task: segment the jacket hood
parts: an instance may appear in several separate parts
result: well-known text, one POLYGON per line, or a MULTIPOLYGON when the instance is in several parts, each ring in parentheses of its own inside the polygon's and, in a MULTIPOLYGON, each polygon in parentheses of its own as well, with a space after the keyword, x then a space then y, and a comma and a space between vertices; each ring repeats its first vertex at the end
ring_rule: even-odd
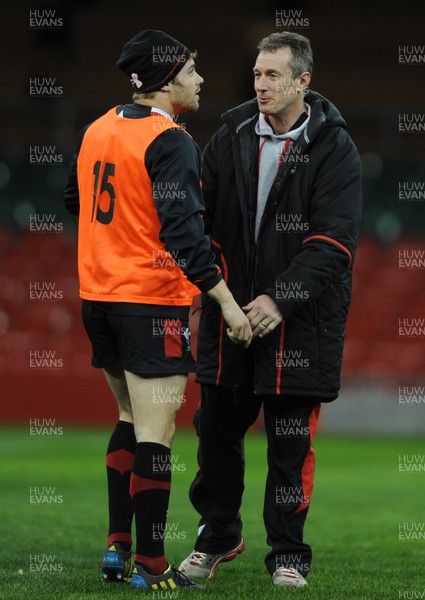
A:
MULTIPOLYGON (((346 128, 346 123, 340 112, 333 103, 323 96, 316 92, 309 90, 305 97, 305 101, 311 106, 311 118, 304 136, 307 142, 313 139, 322 127, 341 127, 346 128)), ((257 100, 254 98, 222 114, 221 117, 223 121, 227 126, 232 135, 239 134, 244 127, 257 119, 259 113, 257 100)))

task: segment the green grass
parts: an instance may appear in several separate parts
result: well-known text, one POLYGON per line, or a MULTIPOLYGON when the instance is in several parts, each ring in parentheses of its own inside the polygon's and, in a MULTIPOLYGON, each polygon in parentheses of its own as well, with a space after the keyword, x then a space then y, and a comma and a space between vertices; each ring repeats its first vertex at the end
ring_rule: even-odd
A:
MULTIPOLYGON (((260 434, 250 434, 246 444, 247 465, 246 488, 242 510, 247 550, 237 560, 219 567, 215 579, 209 582, 202 596, 226 600, 272 599, 292 597, 320 600, 342 600, 425 598, 425 540, 399 541, 399 523, 425 524, 425 473, 403 474, 398 472, 399 454, 425 454, 423 439, 389 439, 318 437, 315 444, 317 453, 316 484, 304 537, 313 545, 314 559, 307 589, 291 590, 273 587, 263 561, 267 549, 262 513, 265 473, 265 440, 260 434)), ((104 455, 110 432, 102 429, 74 429, 65 426, 62 437, 31 437, 28 429, 2 427, 0 431, 0 598, 5 600, 74 599, 106 600, 110 598, 132 598, 136 595, 127 586, 103 584, 99 576, 99 564, 103 551, 106 534, 106 507, 104 455), (52 487, 59 503, 42 505, 29 504, 30 487, 52 487), (30 568, 30 561, 35 555, 44 570, 37 572, 30 568)), ((196 468, 196 438, 193 432, 177 432, 173 452, 177 458, 168 520, 177 539, 166 541, 167 557, 178 565, 192 548, 198 517, 188 501, 188 488, 196 468)), ((155 592, 151 598, 170 600, 174 597, 171 592, 155 592)), ((193 597, 195 592, 180 592, 181 596, 193 597)))

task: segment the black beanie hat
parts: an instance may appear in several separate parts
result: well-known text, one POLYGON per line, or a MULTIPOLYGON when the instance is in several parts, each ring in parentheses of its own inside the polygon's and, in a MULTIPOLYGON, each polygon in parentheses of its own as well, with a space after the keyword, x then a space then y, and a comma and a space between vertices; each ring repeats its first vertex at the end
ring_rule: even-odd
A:
POLYGON ((157 30, 144 30, 136 35, 124 45, 122 53, 116 64, 130 79, 133 86, 138 92, 148 92, 158 90, 174 78, 185 65, 191 54, 188 48, 164 32, 157 30))

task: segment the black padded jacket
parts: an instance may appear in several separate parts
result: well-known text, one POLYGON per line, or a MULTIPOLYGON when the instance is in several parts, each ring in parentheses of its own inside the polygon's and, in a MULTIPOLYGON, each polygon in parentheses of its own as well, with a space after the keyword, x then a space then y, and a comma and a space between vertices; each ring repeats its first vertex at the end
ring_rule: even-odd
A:
POLYGON ((223 124, 210 140, 203 153, 202 181, 206 208, 204 218, 206 233, 210 235, 218 264, 230 289, 239 303, 244 305, 260 294, 267 293, 276 300, 284 316, 282 324, 262 339, 257 338, 248 351, 230 341, 218 306, 203 294, 197 358, 197 382, 236 389, 241 384, 247 352, 255 352, 255 393, 309 397, 324 401, 335 400, 339 390, 346 321, 351 297, 353 264, 360 224, 362 201, 361 164, 357 149, 346 130, 346 123, 335 106, 317 92, 309 91, 304 99, 311 107, 310 121, 298 139, 291 143, 269 193, 256 243, 254 237, 255 208, 258 182, 259 136, 254 132, 259 110, 255 99, 222 114, 223 124))

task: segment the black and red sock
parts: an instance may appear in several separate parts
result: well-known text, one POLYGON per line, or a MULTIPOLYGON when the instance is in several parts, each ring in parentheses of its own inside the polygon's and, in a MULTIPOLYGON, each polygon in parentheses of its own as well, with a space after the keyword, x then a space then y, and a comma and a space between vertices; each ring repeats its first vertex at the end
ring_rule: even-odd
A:
POLYGON ((123 421, 118 421, 110 439, 106 456, 108 491, 109 523, 109 530, 107 542, 107 546, 115 542, 119 542, 124 550, 130 550, 132 541, 131 533, 133 514, 133 506, 130 491, 130 479, 134 461, 136 442, 133 424, 123 421))
POLYGON ((151 442, 142 442, 137 444, 133 469, 130 485, 130 491, 132 498, 135 517, 137 541, 136 550, 136 561, 154 575, 162 574, 168 566, 164 550, 164 542, 171 483, 171 450, 162 444, 151 442))

